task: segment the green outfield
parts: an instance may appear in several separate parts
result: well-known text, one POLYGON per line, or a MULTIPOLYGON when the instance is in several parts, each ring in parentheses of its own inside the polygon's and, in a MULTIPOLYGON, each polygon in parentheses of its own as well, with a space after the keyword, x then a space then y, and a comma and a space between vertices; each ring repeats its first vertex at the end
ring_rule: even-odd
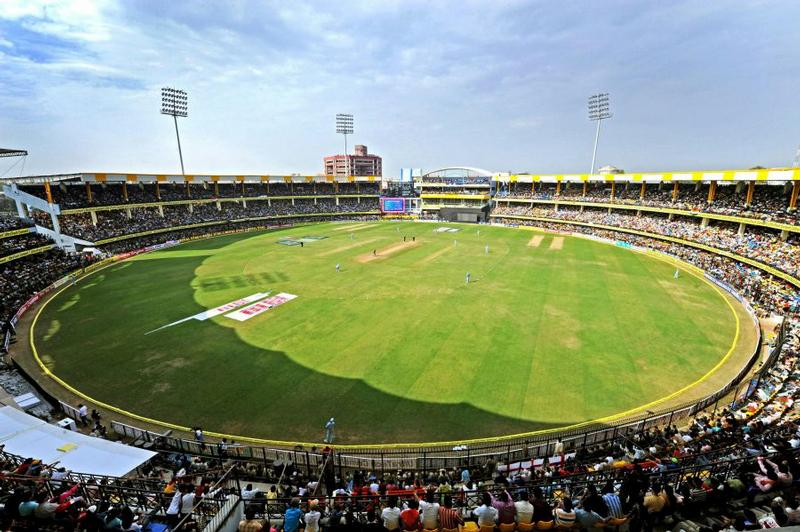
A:
POLYGON ((485 437, 567 425, 617 414, 662 398, 701 378, 730 351, 737 322, 723 296, 709 284, 685 271, 674 280, 674 265, 645 254, 589 240, 509 228, 419 223, 312 224, 273 232, 238 234, 193 242, 136 257, 101 270, 55 296, 38 317, 33 336, 41 358, 55 375, 93 398, 137 414, 185 426, 200 425, 210 431, 288 441, 321 441, 324 422, 335 415, 338 443, 419 442, 485 437), (241 322, 224 315, 165 326, 248 295, 289 293, 298 297, 241 322), (435 232, 447 226, 458 232, 435 232), (303 245, 286 245, 305 237, 303 245))

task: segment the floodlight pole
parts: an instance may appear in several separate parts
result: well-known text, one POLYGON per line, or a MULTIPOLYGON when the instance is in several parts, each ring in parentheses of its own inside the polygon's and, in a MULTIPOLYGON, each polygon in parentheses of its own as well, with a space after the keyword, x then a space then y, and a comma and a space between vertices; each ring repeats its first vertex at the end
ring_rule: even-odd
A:
POLYGON ((161 110, 161 114, 172 115, 175 128, 181 168, 181 173, 185 178, 185 169, 182 154, 182 149, 180 140, 179 129, 177 122, 177 116, 188 117, 188 100, 187 93, 182 90, 169 87, 163 87, 161 91, 162 99, 161 110))
POLYGON ((346 170, 349 177, 350 174, 350 170, 348 150, 347 139, 347 134, 353 134, 354 130, 353 125, 353 114, 340 114, 342 113, 336 115, 336 132, 344 135, 344 144, 345 152, 344 152, 346 163, 346 170))
POLYGON ((594 144, 592 159, 590 171, 590 174, 594 174, 595 163, 600 131, 602 120, 597 120, 596 133, 594 144))
MULTIPOLYGON (((182 152, 180 139, 179 132, 176 115, 173 115, 173 118, 175 127, 178 149, 182 175, 185 176, 184 164, 182 156, 182 152)), ((599 129, 599 123, 598 126, 599 129)))
POLYGON ((597 150, 601 125, 602 121, 613 116, 610 112, 609 101, 609 93, 598 93, 589 97, 588 102, 588 120, 597 122, 596 133, 593 150, 592 161, 590 170, 590 174, 594 174, 597 150))

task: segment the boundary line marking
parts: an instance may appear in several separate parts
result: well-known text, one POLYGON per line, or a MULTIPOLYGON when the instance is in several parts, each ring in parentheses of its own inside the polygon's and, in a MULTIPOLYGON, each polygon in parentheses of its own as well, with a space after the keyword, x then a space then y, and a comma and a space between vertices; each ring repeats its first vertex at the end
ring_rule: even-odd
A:
MULTIPOLYGON (((469 445, 479 444, 565 432, 600 423, 608 423, 644 411, 676 397, 697 385, 706 381, 724 365, 736 349, 740 335, 741 324, 739 316, 729 299, 716 285, 696 272, 702 270, 693 265, 674 259, 651 255, 655 258, 678 265, 690 274, 709 284, 724 301, 734 316, 736 324, 734 339, 728 351, 720 361, 699 379, 664 397, 619 413, 566 426, 492 437, 432 442, 415 442, 388 444, 350 444, 336 445, 339 450, 397 449, 438 446, 469 445)), ((37 310, 29 328, 29 341, 34 358, 43 373, 80 398, 110 411, 147 423, 185 432, 190 432, 191 428, 140 415, 98 400, 78 390, 50 371, 43 362, 35 345, 34 332, 39 317, 47 305, 71 285, 67 284, 44 300, 37 310)), ((218 438, 232 438, 237 441, 274 447, 319 446, 321 443, 274 440, 207 431, 206 435, 218 438)), ((651 254, 628 248, 621 248, 632 252, 651 254)), ((103 268, 88 273, 85 277, 92 275, 103 268)), ((124 259, 115 263, 123 262, 130 259, 124 259)))

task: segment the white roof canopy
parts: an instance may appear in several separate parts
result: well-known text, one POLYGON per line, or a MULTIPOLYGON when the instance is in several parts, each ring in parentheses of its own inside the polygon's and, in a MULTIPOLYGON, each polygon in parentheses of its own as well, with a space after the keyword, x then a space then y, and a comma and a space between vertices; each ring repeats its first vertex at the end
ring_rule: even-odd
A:
POLYGON ((17 455, 39 459, 46 464, 57 462, 69 470, 80 473, 121 477, 130 472, 153 457, 157 453, 67 430, 48 423, 9 406, 0 408, 0 443, 5 445, 5 451, 17 455))

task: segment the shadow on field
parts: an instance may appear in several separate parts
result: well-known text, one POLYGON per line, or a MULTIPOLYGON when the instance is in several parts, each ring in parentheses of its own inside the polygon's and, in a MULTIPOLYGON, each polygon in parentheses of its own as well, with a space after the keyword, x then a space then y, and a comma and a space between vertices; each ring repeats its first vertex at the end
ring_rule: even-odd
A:
POLYGON ((214 291, 227 290, 233 288, 242 288, 250 286, 261 286, 265 283, 283 282, 288 281, 289 277, 286 273, 278 271, 276 272, 267 272, 255 274, 238 275, 207 278, 197 283, 196 286, 207 291, 214 291))
MULTIPOLYGON (((374 388, 361 380, 330 376, 297 364, 283 352, 263 350, 241 341, 233 328, 192 320, 144 336, 145 332, 206 310, 195 302, 191 286, 195 271, 205 257, 189 256, 156 261, 128 262, 125 267, 79 285, 81 298, 69 307, 54 301, 45 308, 36 327, 37 347, 51 361, 50 369, 68 383, 95 398, 141 415, 187 426, 200 425, 207 430, 283 440, 321 441, 326 420, 335 415, 337 443, 360 443, 457 440, 523 432, 572 424, 570 419, 556 425, 498 415, 465 403, 451 404, 432 403, 402 398, 374 388), (61 325, 57 330, 50 327, 59 321, 61 325)), ((220 280, 228 288, 235 286, 244 295, 267 288, 261 275, 246 275, 220 280)), ((68 288, 59 298, 68 301, 74 288, 68 288)), ((444 380, 442 387, 458 387, 463 384, 444 380)))

